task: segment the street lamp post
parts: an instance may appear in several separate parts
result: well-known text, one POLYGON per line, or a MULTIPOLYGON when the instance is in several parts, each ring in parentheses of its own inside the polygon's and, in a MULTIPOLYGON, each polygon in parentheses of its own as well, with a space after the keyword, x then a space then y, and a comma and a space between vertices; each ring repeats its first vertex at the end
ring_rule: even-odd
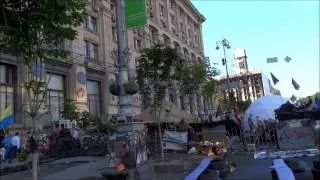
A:
POLYGON ((125 33, 126 27, 125 29, 124 8, 124 0, 117 0, 116 3, 116 15, 117 37, 117 48, 118 46, 117 53, 117 57, 118 69, 119 73, 118 84, 120 85, 119 102, 120 107, 118 113, 119 117, 123 118, 127 118, 133 115, 134 113, 133 114, 131 103, 129 98, 125 91, 125 89, 124 84, 128 82, 128 71, 127 64, 125 58, 126 45, 125 42, 125 33))
POLYGON ((231 48, 230 45, 229 41, 227 39, 223 38, 221 41, 217 41, 216 44, 216 50, 219 50, 219 42, 222 45, 224 54, 224 58, 222 60, 224 66, 225 64, 227 79, 227 83, 228 93, 229 103, 231 103, 231 99, 230 97, 231 93, 230 86, 230 82, 228 68, 226 56, 226 50, 225 50, 226 48, 229 49, 231 48))

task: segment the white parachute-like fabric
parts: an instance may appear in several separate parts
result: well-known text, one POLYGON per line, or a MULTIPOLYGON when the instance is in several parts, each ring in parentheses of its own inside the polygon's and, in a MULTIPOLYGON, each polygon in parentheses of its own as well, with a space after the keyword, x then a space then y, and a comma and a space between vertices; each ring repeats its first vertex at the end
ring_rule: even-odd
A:
POLYGON ((290 102, 292 103, 290 99, 276 95, 272 96, 264 96, 259 98, 251 104, 247 110, 246 111, 244 115, 243 123, 245 130, 249 130, 248 122, 248 118, 250 114, 252 114, 252 118, 254 121, 256 120, 256 116, 259 116, 259 119, 262 120, 271 120, 269 119, 275 120, 275 114, 274 110, 278 108, 283 104, 284 104, 289 101, 290 102))

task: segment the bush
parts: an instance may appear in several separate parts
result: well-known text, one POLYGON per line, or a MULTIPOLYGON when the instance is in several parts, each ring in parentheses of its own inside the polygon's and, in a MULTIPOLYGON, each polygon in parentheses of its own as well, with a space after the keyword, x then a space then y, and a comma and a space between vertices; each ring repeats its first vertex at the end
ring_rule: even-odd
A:
POLYGON ((29 152, 25 150, 20 151, 22 152, 17 153, 17 156, 16 156, 19 161, 21 162, 25 162, 27 159, 29 155, 29 152))

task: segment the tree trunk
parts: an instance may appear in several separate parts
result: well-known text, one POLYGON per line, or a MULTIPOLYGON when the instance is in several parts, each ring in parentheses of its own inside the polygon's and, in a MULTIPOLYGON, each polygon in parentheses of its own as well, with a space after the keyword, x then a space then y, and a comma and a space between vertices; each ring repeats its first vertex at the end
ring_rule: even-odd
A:
POLYGON ((38 180, 38 166, 39 154, 37 151, 33 153, 32 156, 32 179, 34 180, 38 180))
POLYGON ((161 150, 160 148, 161 152, 161 161, 164 161, 164 155, 163 142, 162 133, 161 122, 159 122, 158 127, 159 136, 160 142, 160 146, 161 150))
MULTIPOLYGON (((37 151, 37 149, 35 149, 33 153, 32 151, 32 179, 34 180, 38 180, 38 165, 39 155, 37 151)), ((36 131, 35 127, 36 128, 35 120, 36 121, 33 117, 32 119, 32 124, 33 132, 33 136, 35 136, 36 131)))

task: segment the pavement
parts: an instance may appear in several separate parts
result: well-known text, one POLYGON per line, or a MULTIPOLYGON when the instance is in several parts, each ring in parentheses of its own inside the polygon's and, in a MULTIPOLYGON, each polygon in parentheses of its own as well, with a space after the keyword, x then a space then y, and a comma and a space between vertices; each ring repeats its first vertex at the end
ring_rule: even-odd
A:
MULTIPOLYGON (((253 155, 232 155, 232 156, 228 158, 228 159, 237 164, 237 169, 233 172, 229 173, 227 177, 227 180, 258 180, 256 179, 263 180, 271 180, 272 178, 270 170, 270 166, 272 166, 272 163, 273 159, 265 159, 255 160, 253 159, 253 155)), ((308 169, 303 173, 299 174, 295 174, 297 180, 312 180, 313 178, 312 174, 310 170, 313 166, 312 161, 316 159, 318 157, 297 157, 293 158, 289 158, 296 161, 302 161, 306 163, 308 169)))
MULTIPOLYGON (((64 158, 55 161, 42 164, 40 168, 40 175, 39 180, 95 180, 102 179, 101 174, 106 168, 106 158, 97 156, 81 156, 79 157, 64 158)), ((156 180, 183 179, 191 171, 196 167, 201 160, 202 160, 203 156, 195 155, 179 154, 181 153, 174 154, 169 153, 165 155, 165 161, 161 161, 160 162, 158 158, 154 158, 154 172, 153 174, 156 178, 156 180)), ((32 180, 31 174, 32 176, 31 170, 27 170, 0 176, 0 180, 32 180)), ((2 167, 7 167, 22 164, 15 160, 12 164, 3 163, 2 167)), ((154 179, 154 177, 146 177, 146 179, 154 179)))
POLYGON ((15 159, 13 159, 11 163, 8 163, 8 161, 1 161, 0 164, 0 169, 8 168, 13 167, 19 166, 24 164, 19 161, 15 159))
MULTIPOLYGON (((106 169, 106 157, 88 156, 81 156, 79 157, 75 157, 65 158, 50 162, 43 163, 40 168, 40 175, 39 180, 101 180, 102 178, 100 173, 106 169)), ((158 159, 154 159, 154 168, 156 180, 169 180, 173 179, 178 180, 182 179, 195 168, 204 157, 199 155, 177 154, 170 153, 165 155, 165 161, 159 161, 158 159)), ((244 155, 231 155, 225 159, 233 162, 237 165, 237 169, 233 172, 229 173, 226 179, 229 180, 271 180, 270 166, 272 165, 272 159, 268 159, 254 160, 252 155, 242 154, 244 155)), ((0 180, 32 180, 31 171, 29 170, 0 176, 0 180)), ((299 157, 291 159, 305 162, 310 169, 312 166, 312 161, 317 157, 299 157)), ((297 180, 301 180, 312 179, 311 171, 308 168, 305 173, 296 175, 297 180)), ((1 163, 1 168, 8 167, 13 167, 22 164, 18 161, 14 161, 10 164, 6 163, 1 163)))
MULTIPOLYGON (((106 167, 106 161, 105 157, 80 156, 80 157, 63 158, 52 162, 42 164, 40 168, 40 175, 39 180, 77 180, 86 177, 94 177, 101 178, 100 171, 101 170, 106 167)), ((30 169, 26 171, 22 171, 15 173, 8 174, 0 177, 1 180, 32 180, 32 174, 30 169)), ((13 162, 11 166, 13 166, 13 162)))

